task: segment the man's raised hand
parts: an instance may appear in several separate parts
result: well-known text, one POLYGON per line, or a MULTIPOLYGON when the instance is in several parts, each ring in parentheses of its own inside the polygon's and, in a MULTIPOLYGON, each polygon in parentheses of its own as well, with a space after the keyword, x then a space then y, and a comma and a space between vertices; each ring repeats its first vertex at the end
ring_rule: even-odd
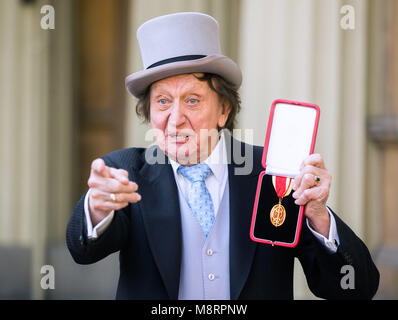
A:
POLYGON ((138 190, 138 186, 135 182, 129 181, 127 170, 113 168, 106 166, 104 160, 100 159, 97 159, 92 162, 90 176, 88 180, 88 186, 90 187, 89 202, 89 209, 93 227, 97 224, 114 210, 119 210, 125 207, 130 203, 135 203, 141 200, 141 195, 136 192, 138 190))

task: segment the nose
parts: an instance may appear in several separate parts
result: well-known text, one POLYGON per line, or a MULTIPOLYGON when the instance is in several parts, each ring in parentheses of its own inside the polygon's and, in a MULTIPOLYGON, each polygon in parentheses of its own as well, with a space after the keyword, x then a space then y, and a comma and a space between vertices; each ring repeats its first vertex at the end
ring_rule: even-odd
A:
POLYGON ((185 114, 183 108, 180 104, 179 101, 176 101, 173 105, 170 113, 169 120, 169 124, 177 128, 181 126, 181 125, 185 123, 186 117, 185 119, 185 114))

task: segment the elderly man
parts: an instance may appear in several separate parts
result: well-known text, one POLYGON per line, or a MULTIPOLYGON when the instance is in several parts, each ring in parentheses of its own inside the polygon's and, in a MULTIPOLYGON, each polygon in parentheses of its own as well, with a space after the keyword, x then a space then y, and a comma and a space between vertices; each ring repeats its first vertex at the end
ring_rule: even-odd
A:
POLYGON ((120 251, 120 277, 116 298, 125 299, 293 299, 293 258, 298 257, 304 269, 310 289, 315 295, 325 298, 372 298, 378 288, 379 274, 365 245, 326 205, 331 179, 320 155, 311 155, 304 161, 301 172, 294 181, 294 196, 297 205, 305 205, 305 220, 298 247, 286 248, 256 243, 250 240, 249 230, 258 176, 263 169, 261 165, 262 147, 249 146, 232 138, 227 129, 233 130, 241 102, 237 92, 242 80, 240 69, 233 61, 220 53, 217 22, 211 17, 197 13, 179 13, 153 19, 143 24, 137 33, 145 69, 126 78, 127 91, 139 98, 136 112, 151 124, 157 144, 149 148, 132 148, 113 152, 93 162, 87 192, 77 204, 67 228, 67 242, 69 250, 77 263, 86 264, 93 263, 114 252, 120 251), (351 265, 355 271, 355 288, 341 287, 341 267, 351 265), (243 165, 233 157, 233 150, 245 151, 244 159, 252 164, 247 174, 237 174, 236 169, 243 165), (164 161, 152 161, 163 157, 164 161))

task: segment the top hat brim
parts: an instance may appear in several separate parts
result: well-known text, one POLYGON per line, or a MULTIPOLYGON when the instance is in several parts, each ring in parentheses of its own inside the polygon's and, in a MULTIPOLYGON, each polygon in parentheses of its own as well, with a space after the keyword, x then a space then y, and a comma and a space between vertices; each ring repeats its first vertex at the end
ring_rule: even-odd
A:
POLYGON ((127 76, 125 82, 127 91, 134 96, 138 98, 143 95, 148 87, 155 82, 169 77, 183 74, 196 73, 210 73, 218 75, 222 77, 233 85, 238 90, 242 82, 242 74, 238 65, 228 57, 221 55, 211 55, 203 58, 193 60, 173 62, 164 64, 137 72, 127 76))

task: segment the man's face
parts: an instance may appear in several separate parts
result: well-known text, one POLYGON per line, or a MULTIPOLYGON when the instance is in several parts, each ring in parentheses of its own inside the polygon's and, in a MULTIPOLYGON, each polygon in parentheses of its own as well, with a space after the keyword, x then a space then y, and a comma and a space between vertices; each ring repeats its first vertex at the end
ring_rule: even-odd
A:
POLYGON ((223 127, 228 119, 229 111, 229 106, 223 105, 218 96, 208 85, 206 81, 200 81, 195 76, 200 76, 203 74, 186 74, 167 78, 154 83, 151 87, 150 94, 150 121, 152 129, 155 129, 155 136, 158 144, 168 157, 182 164, 193 164, 205 160, 209 155, 215 146, 218 140, 218 127, 223 127))

